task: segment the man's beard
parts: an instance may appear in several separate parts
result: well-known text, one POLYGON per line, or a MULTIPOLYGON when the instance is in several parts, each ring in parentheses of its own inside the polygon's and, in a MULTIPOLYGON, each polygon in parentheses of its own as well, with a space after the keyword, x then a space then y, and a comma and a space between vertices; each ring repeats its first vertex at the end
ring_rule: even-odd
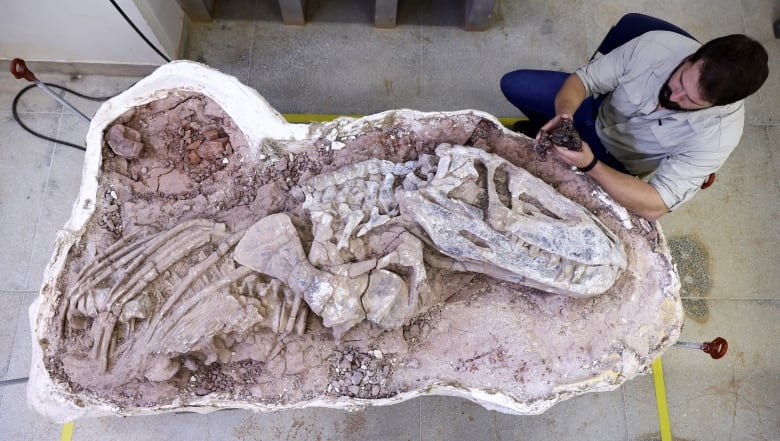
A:
POLYGON ((671 110, 680 111, 684 111, 677 103, 673 102, 669 99, 672 93, 671 89, 668 85, 668 81, 660 88, 658 99, 659 104, 664 108, 671 110))
POLYGON ((683 109, 676 103, 671 101, 670 99, 672 92, 669 86, 669 82, 674 74, 688 61, 690 57, 687 57, 681 61, 669 75, 665 83, 661 87, 659 91, 658 100, 659 103, 663 108, 676 111, 691 111, 691 109, 683 109))

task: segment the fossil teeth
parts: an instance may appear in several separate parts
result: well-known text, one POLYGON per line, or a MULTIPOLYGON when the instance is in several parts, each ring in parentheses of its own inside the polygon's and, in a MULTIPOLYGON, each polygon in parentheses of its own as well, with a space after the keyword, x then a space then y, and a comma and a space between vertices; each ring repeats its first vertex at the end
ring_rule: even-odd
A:
POLYGON ((558 265, 561 261, 562 260, 560 256, 555 254, 552 254, 545 267, 547 269, 551 269, 558 265))
POLYGON ((528 249, 528 254, 532 257, 536 257, 540 255, 541 253, 541 248, 535 245, 530 245, 530 247, 528 249))
POLYGON ((556 278, 556 282, 559 282, 565 280, 569 280, 572 276, 574 270, 573 266, 570 264, 568 265, 564 265, 558 277, 556 278))
POLYGON ((585 273, 587 269, 584 265, 578 265, 574 267, 573 275, 571 279, 572 284, 573 283, 579 283, 585 273))

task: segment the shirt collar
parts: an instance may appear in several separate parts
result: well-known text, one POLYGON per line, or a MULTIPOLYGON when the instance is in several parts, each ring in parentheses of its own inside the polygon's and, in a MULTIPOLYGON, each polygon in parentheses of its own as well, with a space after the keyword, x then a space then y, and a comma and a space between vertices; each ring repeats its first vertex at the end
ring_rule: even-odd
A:
POLYGON ((693 129, 697 131, 711 126, 712 119, 724 117, 740 110, 744 107, 744 99, 731 104, 719 106, 715 106, 703 109, 687 112, 681 111, 663 110, 659 111, 659 118, 670 118, 679 121, 687 121, 693 129))

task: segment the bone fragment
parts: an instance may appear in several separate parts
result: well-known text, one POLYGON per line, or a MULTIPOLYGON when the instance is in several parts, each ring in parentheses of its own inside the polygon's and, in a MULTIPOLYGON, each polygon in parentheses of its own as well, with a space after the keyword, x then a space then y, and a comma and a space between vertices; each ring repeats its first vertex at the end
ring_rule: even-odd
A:
POLYGON ((385 270, 376 270, 371 272, 369 286, 362 298, 362 303, 366 313, 366 318, 370 321, 385 328, 392 329, 402 326, 406 320, 407 307, 409 295, 407 286, 403 279, 396 274, 385 270))
POLYGON ((237 262, 254 270, 280 280, 287 284, 296 294, 301 295, 314 312, 321 316, 325 326, 333 328, 337 340, 342 334, 365 318, 365 314, 360 304, 360 298, 367 282, 359 279, 353 280, 318 270, 307 260, 298 236, 288 216, 281 213, 266 217, 251 226, 236 247, 234 257, 237 262))
POLYGON ((108 131, 106 135, 106 140, 110 147, 117 155, 130 158, 139 158, 143 151, 144 145, 141 141, 141 134, 137 131, 121 124, 114 124, 108 131))

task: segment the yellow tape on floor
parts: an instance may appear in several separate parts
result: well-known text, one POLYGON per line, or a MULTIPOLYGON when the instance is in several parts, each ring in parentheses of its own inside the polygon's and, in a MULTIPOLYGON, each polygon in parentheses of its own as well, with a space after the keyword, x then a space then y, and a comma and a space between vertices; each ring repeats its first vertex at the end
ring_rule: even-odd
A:
POLYGON ((62 426, 61 437, 61 441, 71 441, 74 427, 74 422, 71 421, 66 423, 62 426))
POLYGON ((668 411, 661 358, 659 356, 652 364, 653 376, 658 414, 662 441, 672 441, 672 437, 668 411))

